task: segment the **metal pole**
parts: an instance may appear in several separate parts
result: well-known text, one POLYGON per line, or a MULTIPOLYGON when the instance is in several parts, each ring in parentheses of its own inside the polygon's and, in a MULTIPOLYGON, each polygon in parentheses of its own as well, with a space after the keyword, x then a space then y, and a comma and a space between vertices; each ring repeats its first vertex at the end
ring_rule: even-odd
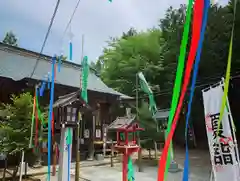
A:
MULTIPOLYGON (((142 169, 141 161, 142 163, 142 154, 141 154, 142 152, 140 140, 140 134, 138 131, 138 144, 140 148, 138 152, 138 171, 140 172, 144 171, 142 169)), ((138 72, 136 75, 136 108, 137 112, 136 110, 136 115, 137 121, 139 121, 138 110, 138 72)))

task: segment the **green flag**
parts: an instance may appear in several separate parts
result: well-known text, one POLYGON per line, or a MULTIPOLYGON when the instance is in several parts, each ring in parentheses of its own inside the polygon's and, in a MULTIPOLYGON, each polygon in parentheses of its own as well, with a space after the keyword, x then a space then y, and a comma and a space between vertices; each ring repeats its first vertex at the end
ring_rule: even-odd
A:
POLYGON ((156 103, 155 104, 153 93, 148 84, 142 72, 141 72, 139 73, 138 74, 139 80, 141 88, 147 95, 148 93, 149 101, 149 108, 153 115, 154 114, 155 114, 157 110, 156 103))
POLYGON ((89 68, 88 61, 88 57, 86 56, 85 55, 82 61, 82 81, 81 92, 81 96, 86 103, 88 103, 88 96, 87 92, 88 80, 89 68))

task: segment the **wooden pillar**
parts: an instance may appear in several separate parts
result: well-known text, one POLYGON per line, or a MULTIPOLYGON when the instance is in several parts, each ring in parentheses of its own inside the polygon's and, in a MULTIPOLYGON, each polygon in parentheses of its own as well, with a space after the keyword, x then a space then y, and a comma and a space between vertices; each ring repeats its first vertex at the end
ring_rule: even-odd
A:
POLYGON ((57 153, 56 155, 57 149, 57 145, 54 138, 53 139, 53 161, 52 172, 52 176, 55 176, 56 175, 56 171, 57 157, 57 153))
POLYGON ((114 147, 113 140, 111 140, 111 167, 114 167, 113 159, 114 155, 114 147))

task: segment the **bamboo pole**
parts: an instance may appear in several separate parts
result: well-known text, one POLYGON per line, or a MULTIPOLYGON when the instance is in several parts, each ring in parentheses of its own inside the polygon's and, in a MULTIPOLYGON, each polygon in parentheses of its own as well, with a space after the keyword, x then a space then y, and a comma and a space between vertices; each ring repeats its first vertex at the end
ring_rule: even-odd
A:
MULTIPOLYGON (((142 160, 142 152, 140 140, 140 134, 138 131, 138 144, 140 148, 138 152, 138 171, 141 172, 143 171, 142 166, 142 162, 141 164, 142 160)), ((138 110, 138 72, 136 75, 136 110, 137 108, 136 115, 137 121, 139 121, 138 110)))
MULTIPOLYGON (((83 125, 81 124, 82 122, 82 117, 80 111, 79 114, 78 120, 77 135, 77 139, 76 154, 77 152, 76 160, 75 175, 75 181, 79 181, 80 175, 80 152, 81 154, 80 149, 80 138, 81 132, 80 134, 80 129, 82 129, 82 126, 80 128, 80 124, 83 125)), ((84 35, 82 35, 82 50, 81 61, 82 61, 84 54, 84 35)), ((81 67, 80 82, 80 92, 82 87, 82 82, 81 78, 82 74, 82 64, 81 67)))

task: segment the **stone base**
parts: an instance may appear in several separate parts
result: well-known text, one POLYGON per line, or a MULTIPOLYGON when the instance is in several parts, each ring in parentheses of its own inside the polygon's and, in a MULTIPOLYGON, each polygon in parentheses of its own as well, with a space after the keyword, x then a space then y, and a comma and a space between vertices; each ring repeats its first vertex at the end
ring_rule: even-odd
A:
POLYGON ((104 158, 103 154, 96 154, 96 160, 100 161, 104 160, 104 158))
POLYGON ((168 171, 171 173, 175 173, 181 171, 181 169, 179 168, 177 163, 173 161, 170 163, 170 165, 168 171))
POLYGON ((87 158, 87 161, 93 161, 94 159, 95 158, 91 156, 87 158))

